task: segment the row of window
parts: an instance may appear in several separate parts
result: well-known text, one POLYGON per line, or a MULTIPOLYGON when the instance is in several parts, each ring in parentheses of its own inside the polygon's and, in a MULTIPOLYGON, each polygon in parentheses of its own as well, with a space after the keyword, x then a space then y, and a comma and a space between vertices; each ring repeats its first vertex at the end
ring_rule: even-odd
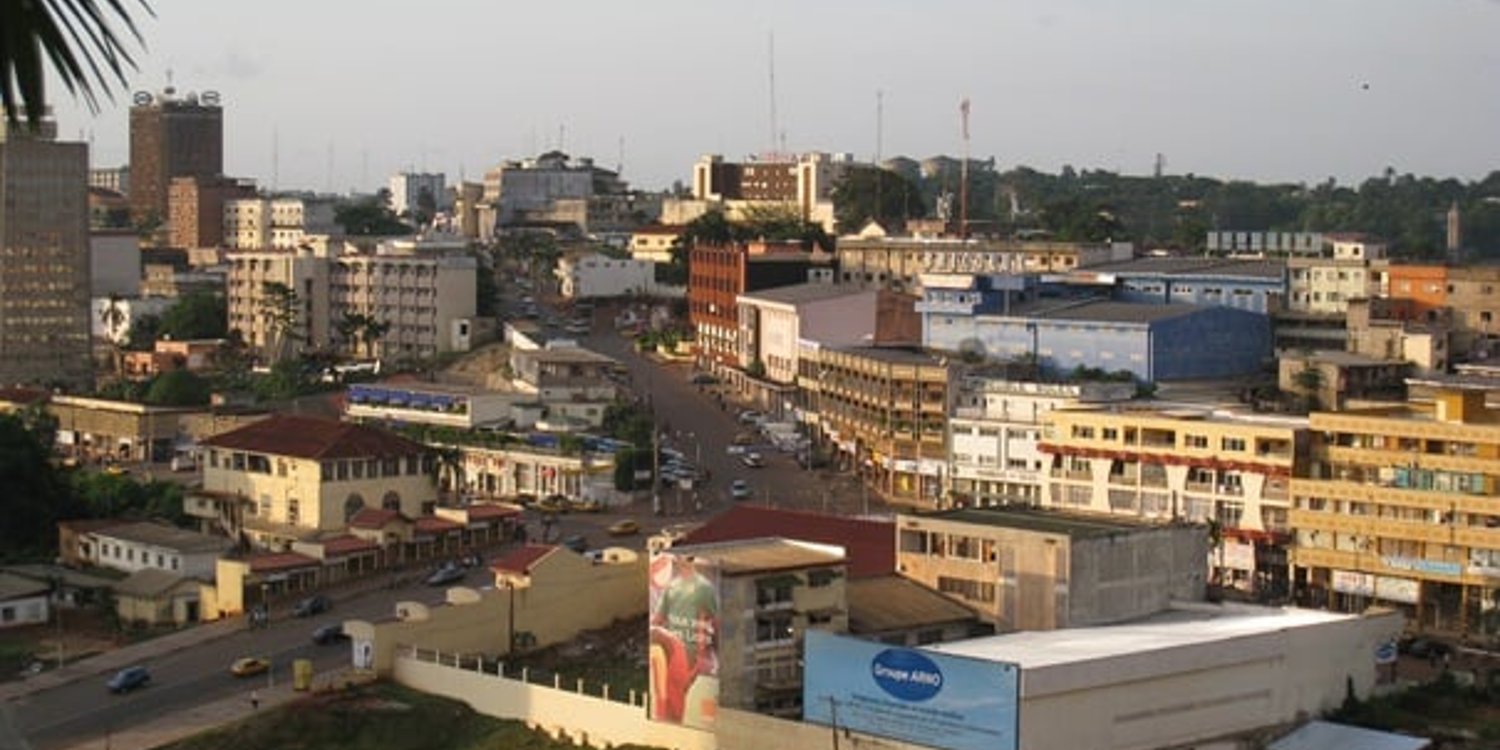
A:
MULTIPOLYGON (((110 543, 100 543, 100 554, 101 558, 107 558, 132 564, 136 562, 136 550, 132 547, 110 543)), ((179 570, 181 559, 177 556, 167 556, 161 553, 156 553, 154 567, 161 569, 179 570)), ((151 554, 142 550, 139 562, 143 565, 152 566, 151 554)))

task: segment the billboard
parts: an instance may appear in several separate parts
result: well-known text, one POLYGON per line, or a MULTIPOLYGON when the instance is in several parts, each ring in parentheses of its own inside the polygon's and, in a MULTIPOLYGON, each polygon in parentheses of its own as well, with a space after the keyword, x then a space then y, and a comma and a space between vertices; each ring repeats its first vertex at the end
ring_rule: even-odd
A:
POLYGON ((844 637, 810 629, 805 633, 804 719, 809 722, 949 750, 1014 750, 1018 749, 1019 667, 1015 664, 986 661, 844 637))
POLYGON ((648 641, 649 717, 654 720, 711 730, 717 711, 718 690, 719 578, 717 567, 710 561, 664 550, 652 556, 649 571, 649 637, 648 641))

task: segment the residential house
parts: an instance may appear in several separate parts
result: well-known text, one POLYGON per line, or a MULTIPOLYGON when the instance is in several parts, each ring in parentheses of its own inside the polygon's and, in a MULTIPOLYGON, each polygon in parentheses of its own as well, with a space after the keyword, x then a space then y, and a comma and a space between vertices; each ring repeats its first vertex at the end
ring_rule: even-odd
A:
POLYGON ((213 576, 217 559, 233 547, 233 542, 222 536, 205 534, 154 522, 138 522, 106 526, 83 534, 77 541, 77 554, 91 564, 129 573, 150 569, 168 572, 174 576, 209 580, 213 576))
POLYGON ((1341 410, 1352 401, 1402 401, 1405 395, 1405 381, 1413 369, 1411 363, 1405 360, 1374 357, 1346 351, 1313 351, 1304 353, 1284 352, 1279 359, 1278 374, 1278 387, 1284 392, 1308 399, 1314 409, 1341 410))
POLYGON ((200 581, 161 569, 151 568, 139 570, 115 585, 115 611, 121 622, 149 626, 168 624, 182 626, 198 621, 201 617, 200 581))
POLYGON ((52 587, 48 583, 0 571, 0 629, 45 623, 51 619, 49 597, 52 587))

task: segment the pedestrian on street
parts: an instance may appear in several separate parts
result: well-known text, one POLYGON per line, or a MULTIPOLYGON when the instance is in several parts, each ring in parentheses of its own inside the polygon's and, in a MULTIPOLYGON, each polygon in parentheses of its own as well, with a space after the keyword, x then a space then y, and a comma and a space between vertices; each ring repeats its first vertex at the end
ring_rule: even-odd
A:
POLYGON ((250 697, 250 701, 253 711, 258 710, 259 702, 258 691, 252 690, 250 697))

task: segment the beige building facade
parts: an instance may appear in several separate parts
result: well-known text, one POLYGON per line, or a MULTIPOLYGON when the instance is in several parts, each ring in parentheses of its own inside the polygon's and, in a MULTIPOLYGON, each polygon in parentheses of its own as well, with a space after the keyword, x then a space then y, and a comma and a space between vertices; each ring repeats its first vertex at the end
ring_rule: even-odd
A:
POLYGON ((432 454, 426 447, 377 428, 299 416, 276 415, 202 441, 204 456, 202 489, 185 499, 187 513, 233 534, 243 532, 268 547, 284 547, 292 542, 342 530, 358 511, 368 507, 394 510, 412 518, 433 510, 437 497, 432 454))
POLYGON ((229 255, 230 271, 227 285, 229 328, 240 331, 246 342, 268 357, 304 349, 330 349, 351 356, 386 359, 429 358, 467 345, 476 308, 477 261, 473 257, 444 250, 429 252, 392 245, 374 253, 340 252, 341 247, 234 253, 229 255), (278 301, 268 285, 281 285, 296 294, 292 329, 286 332, 274 313, 278 301), (387 327, 378 336, 367 330, 346 330, 342 324, 353 316, 365 316, 387 327))
POLYGON ((1201 601, 1205 590, 1208 537, 1201 527, 1180 524, 1152 525, 1124 520, 1015 509, 966 509, 925 516, 900 514, 897 518, 897 568, 900 574, 971 607, 1000 630, 1038 630, 1101 625, 1126 621, 1165 610, 1172 600, 1201 601))

